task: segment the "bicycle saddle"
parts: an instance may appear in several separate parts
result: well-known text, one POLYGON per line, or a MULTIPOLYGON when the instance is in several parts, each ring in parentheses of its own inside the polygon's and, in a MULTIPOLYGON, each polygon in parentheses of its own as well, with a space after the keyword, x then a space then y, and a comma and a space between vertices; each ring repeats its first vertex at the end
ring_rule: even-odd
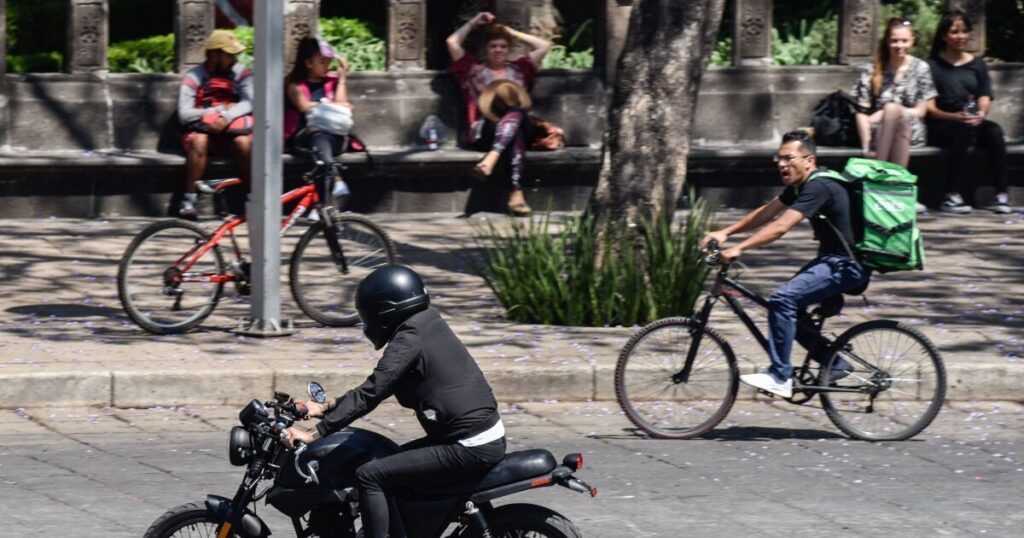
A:
POLYGON ((235 185, 239 185, 243 182, 238 178, 224 178, 220 179, 213 179, 196 181, 195 184, 198 190, 203 193, 210 194, 214 193, 235 185))

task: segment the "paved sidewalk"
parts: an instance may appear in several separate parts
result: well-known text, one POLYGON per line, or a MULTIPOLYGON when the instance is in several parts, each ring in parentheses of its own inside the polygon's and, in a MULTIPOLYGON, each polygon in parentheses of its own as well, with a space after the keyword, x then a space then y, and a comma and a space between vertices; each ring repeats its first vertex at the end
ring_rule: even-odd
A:
MULTIPOLYGON (((321 328, 304 318, 288 295, 282 298, 284 314, 294 318, 301 332, 288 338, 257 339, 237 336, 227 330, 248 313, 247 299, 234 297, 232 289, 201 329, 185 335, 156 337, 140 330, 123 314, 116 293, 116 265, 129 240, 149 219, 103 220, 56 219, 0 220, 0 407, 51 405, 108 405, 134 407, 159 405, 239 403, 277 389, 298 393, 310 377, 333 387, 351 386, 365 378, 376 358, 358 328, 321 328)), ((1004 217, 981 211, 966 217, 926 216, 921 223, 926 239, 928 270, 877 277, 868 294, 868 307, 854 299, 828 329, 837 333, 863 320, 889 316, 917 326, 941 348, 949 372, 950 400, 1019 400, 1024 380, 1024 274, 1024 219, 1020 213, 1004 217)), ((402 260, 422 273, 432 293, 432 300, 470 347, 503 401, 563 401, 614 400, 612 377, 617 354, 636 327, 572 328, 511 323, 481 279, 471 274, 462 258, 473 251, 472 225, 506 217, 491 215, 461 219, 452 214, 374 214, 396 242, 402 260)), ((809 227, 804 223, 782 242, 744 260, 751 266, 740 280, 768 292, 814 254, 809 227)), ((767 357, 725 309, 719 309, 711 322, 730 340, 746 372, 766 366, 767 357)), ((301 232, 291 230, 282 249, 286 258, 301 232)), ((739 213, 727 212, 720 219, 732 219, 739 213)))

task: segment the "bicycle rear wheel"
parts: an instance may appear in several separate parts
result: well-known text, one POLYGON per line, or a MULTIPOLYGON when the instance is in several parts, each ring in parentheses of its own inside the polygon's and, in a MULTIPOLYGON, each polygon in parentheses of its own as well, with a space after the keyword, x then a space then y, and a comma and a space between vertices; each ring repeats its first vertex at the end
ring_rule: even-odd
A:
POLYGON ((337 327, 355 325, 359 320, 355 307, 355 291, 360 281, 371 272, 380 267, 393 264, 395 248, 385 231, 372 221, 362 216, 350 214, 339 214, 334 216, 338 240, 347 265, 344 271, 334 261, 324 233, 323 222, 314 223, 301 237, 291 257, 289 281, 293 296, 301 310, 312 319, 325 325, 337 327))
POLYGON ((128 246, 119 264, 117 283, 119 298, 128 316, 142 328, 156 334, 177 334, 185 332, 200 324, 215 309, 223 290, 223 282, 210 282, 209 277, 224 274, 224 262, 216 245, 204 253, 191 268, 184 269, 202 245, 209 241, 210 235, 197 225, 179 220, 166 220, 151 224, 136 236, 128 246))
POLYGON ((738 370, 734 354, 723 338, 708 327, 699 332, 688 318, 666 318, 649 324, 629 340, 619 356, 615 376, 616 395, 620 405, 631 422, 650 436, 660 438, 684 439, 704 435, 725 418, 735 401, 738 387, 738 370), (678 383, 672 378, 682 370, 692 343, 699 334, 700 341, 688 380, 678 383))
POLYGON ((844 392, 821 392, 821 401, 829 419, 841 430, 853 438, 870 441, 897 441, 911 438, 929 425, 938 413, 944 401, 946 386, 946 374, 940 354, 930 340, 915 329, 891 320, 876 320, 854 326, 837 339, 820 373, 820 385, 848 391, 844 392))

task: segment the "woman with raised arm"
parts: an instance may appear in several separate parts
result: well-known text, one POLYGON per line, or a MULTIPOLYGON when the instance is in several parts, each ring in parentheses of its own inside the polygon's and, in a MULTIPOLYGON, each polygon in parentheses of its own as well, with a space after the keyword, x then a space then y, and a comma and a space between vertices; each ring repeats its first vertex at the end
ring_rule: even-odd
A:
MULTIPOLYGON (((889 19, 873 63, 865 67, 853 89, 853 94, 858 104, 870 112, 856 114, 857 127, 864 156, 895 163, 905 167, 909 164, 911 146, 925 146, 927 137, 924 119, 929 104, 937 96, 928 63, 913 56, 909 52, 915 41, 915 36, 910 21, 899 17, 889 19)), ((918 210, 926 209, 918 203, 918 210)))
POLYGON ((996 191, 995 202, 989 209, 1000 214, 1011 213, 1006 176, 1006 147, 1002 129, 998 124, 987 119, 994 94, 985 62, 966 50, 972 28, 971 22, 963 11, 955 10, 946 13, 940 20, 934 38, 929 61, 939 97, 928 108, 929 144, 944 147, 948 159, 946 189, 946 197, 940 207, 941 211, 959 214, 970 213, 973 208, 964 201, 961 192, 977 171, 968 169, 967 152, 972 143, 989 150, 992 166, 990 176, 996 191))
POLYGON ((490 177, 503 152, 510 152, 511 172, 511 190, 508 201, 508 211, 515 216, 529 215, 531 211, 524 198, 521 185, 525 162, 525 153, 529 139, 529 123, 527 113, 531 105, 528 93, 535 80, 539 66, 552 45, 550 41, 495 23, 495 15, 481 11, 448 37, 446 41, 449 53, 453 61, 449 71, 458 81, 466 105, 465 142, 467 146, 488 152, 484 158, 474 166, 474 173, 482 178, 490 177), (482 62, 464 50, 463 45, 470 32, 484 26, 484 58, 482 62), (518 39, 531 48, 529 53, 513 61, 508 60, 510 46, 518 39))

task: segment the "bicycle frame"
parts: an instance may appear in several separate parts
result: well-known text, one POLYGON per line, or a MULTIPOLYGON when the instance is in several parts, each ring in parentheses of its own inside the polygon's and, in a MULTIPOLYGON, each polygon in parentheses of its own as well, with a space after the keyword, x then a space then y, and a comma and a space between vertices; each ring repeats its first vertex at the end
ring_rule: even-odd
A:
MULTIPOLYGON (((208 241, 198 242, 176 261, 172 267, 177 267, 187 259, 189 260, 179 271, 170 278, 172 283, 199 282, 222 283, 248 279, 246 275, 230 271, 217 274, 196 274, 188 272, 209 250, 219 244, 225 236, 229 236, 237 259, 241 260, 244 256, 234 233, 235 228, 246 222, 247 218, 243 215, 231 218, 217 228, 208 241)), ((320 206, 320 198, 315 182, 306 181, 306 184, 283 194, 280 199, 282 205, 298 200, 296 206, 282 221, 279 235, 283 236, 287 231, 308 208, 320 206)), ((343 273, 347 273, 347 264, 345 260, 333 226, 325 226, 325 234, 335 262, 343 273)), ((307 174, 307 178, 314 174, 307 174)))
MULTIPOLYGON (((694 323, 693 330, 694 336, 682 369, 671 377, 675 383, 687 383, 707 323, 714 305, 723 297, 733 312, 743 323, 752 336, 756 339, 766 354, 769 354, 769 344, 767 338, 747 313, 737 297, 745 297, 765 309, 769 308, 768 301, 759 295, 728 276, 728 266, 721 266, 716 278, 700 312, 692 318, 694 323)), ((813 385, 805 385, 795 382, 793 388, 810 392, 866 392, 860 388, 840 387, 829 387, 813 385)), ((879 369, 850 352, 847 356, 873 373, 880 373, 879 369)), ((811 358, 809 353, 804 363, 805 367, 811 358)), ((834 342, 823 336, 831 346, 834 342)))

